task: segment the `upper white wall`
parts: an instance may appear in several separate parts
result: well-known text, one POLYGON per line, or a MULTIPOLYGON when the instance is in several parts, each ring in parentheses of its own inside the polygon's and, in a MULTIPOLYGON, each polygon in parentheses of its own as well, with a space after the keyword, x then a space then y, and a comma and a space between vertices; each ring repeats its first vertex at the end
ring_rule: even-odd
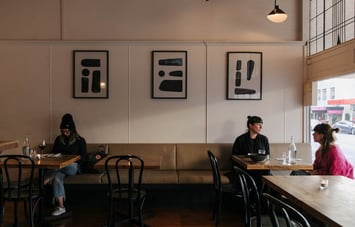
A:
POLYGON ((303 42, 294 42, 300 38, 297 10, 299 3, 295 0, 278 0, 280 7, 289 13, 289 20, 284 24, 273 24, 266 20, 265 15, 272 9, 273 1, 209 0, 180 1, 164 0, 128 1, 113 0, 95 1, 72 0, 53 1, 39 0, 32 4, 24 4, 21 0, 9 1, 0 1, 5 6, 0 9, 0 51, 1 85, 0 140, 15 139, 22 141, 25 135, 29 135, 33 144, 39 143, 43 138, 52 141, 59 132, 60 117, 67 112, 73 113, 79 132, 91 143, 121 143, 163 142, 167 143, 196 142, 233 142, 235 137, 245 131, 246 117, 255 113, 264 119, 264 132, 272 142, 288 142, 291 135, 295 136, 297 142, 302 141, 303 109, 302 101, 303 79, 303 42), (227 51, 255 51, 263 53, 263 67, 262 100, 226 100, 226 55, 227 51), (73 50, 109 50, 109 99, 72 99, 73 75, 73 50), (187 75, 187 99, 151 99, 151 54, 152 50, 184 50, 188 52, 187 75), (258 12, 254 15, 248 14, 246 8, 258 12), (14 21, 13 26, 4 23, 4 20, 14 21), (42 20, 36 20, 37 15, 42 15, 42 20), (36 13, 33 19, 29 16, 36 13))
POLYGON ((246 116, 255 114, 264 117, 264 132, 272 142, 288 141, 291 134, 302 141, 302 57, 302 46, 296 44, 292 45, 240 44, 169 43, 159 44, 147 42, 141 43, 114 43, 106 44, 72 42, 68 43, 50 44, 22 43, 0 45, 0 52, 9 54, 0 56, 3 89, 0 90, 2 111, 0 134, 3 139, 15 138, 21 140, 25 134, 38 141, 42 138, 53 140, 58 133, 61 115, 70 111, 74 116, 79 132, 90 142, 128 142, 132 143, 151 142, 232 142, 235 136, 245 131, 246 116), (109 99, 72 99, 72 92, 72 50, 109 50, 109 99), (227 51, 259 51, 263 53, 263 67, 262 100, 226 100, 226 55, 227 51), (151 99, 151 54, 152 50, 186 50, 188 54, 187 83, 187 99, 151 99))
POLYGON ((302 1, 296 0, 277 0, 278 5, 288 14, 287 22, 280 24, 274 24, 266 19, 266 15, 273 9, 274 0, 255 0, 251 1, 241 0, 184 0, 102 0, 98 1, 88 0, 38 0, 34 1, 22 0, 0 0, 0 39, 21 40, 106 40, 177 41, 238 41, 257 42, 302 41, 302 1))

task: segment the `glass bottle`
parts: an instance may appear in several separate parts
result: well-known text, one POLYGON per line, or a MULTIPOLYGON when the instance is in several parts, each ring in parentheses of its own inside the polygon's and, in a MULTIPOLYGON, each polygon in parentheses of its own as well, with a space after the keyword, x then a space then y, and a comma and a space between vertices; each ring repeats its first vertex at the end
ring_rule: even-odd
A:
POLYGON ((294 136, 291 136, 291 139, 290 144, 288 150, 288 163, 294 164, 296 163, 297 155, 297 150, 294 139, 294 136))
POLYGON ((28 136, 25 136, 25 139, 23 149, 23 155, 29 156, 30 154, 30 149, 31 151, 30 146, 30 145, 28 136))

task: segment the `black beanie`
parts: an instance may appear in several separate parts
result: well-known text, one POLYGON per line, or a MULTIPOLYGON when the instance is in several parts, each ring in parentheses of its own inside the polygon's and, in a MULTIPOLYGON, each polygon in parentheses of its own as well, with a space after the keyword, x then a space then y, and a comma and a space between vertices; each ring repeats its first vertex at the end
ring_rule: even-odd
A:
POLYGON ((67 113, 68 114, 63 115, 62 120, 60 125, 60 129, 69 129, 71 131, 75 131, 76 129, 76 128, 73 118, 71 114, 67 113))

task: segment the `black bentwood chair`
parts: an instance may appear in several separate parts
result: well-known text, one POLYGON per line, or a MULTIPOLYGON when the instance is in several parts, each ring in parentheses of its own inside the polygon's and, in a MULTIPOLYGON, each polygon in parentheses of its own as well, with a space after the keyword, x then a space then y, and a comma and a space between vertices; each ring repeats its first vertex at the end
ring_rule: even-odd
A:
POLYGON ((247 172, 236 166, 234 166, 234 170, 237 177, 237 180, 240 185, 243 199, 244 217, 245 226, 249 227, 254 226, 260 227, 262 226, 261 215, 261 200, 258 188, 254 180, 247 172), (253 225, 253 220, 256 220, 256 225, 253 225))
POLYGON ((281 214, 281 218, 282 216, 286 223, 286 227, 292 227, 296 226, 309 227, 311 226, 307 219, 297 210, 288 204, 266 193, 263 193, 263 197, 268 201, 269 205, 269 214, 272 224, 273 227, 278 227, 280 226, 278 214, 281 214))
POLYGON ((105 162, 105 169, 107 174, 109 187, 108 195, 109 199, 109 207, 108 226, 115 226, 116 215, 124 216, 126 221, 129 221, 137 224, 142 227, 144 226, 143 219, 143 207, 146 195, 145 191, 141 189, 141 185, 144 166, 144 161, 140 157, 133 155, 119 155, 109 157, 105 162), (127 203, 128 209, 128 214, 126 215, 118 212, 118 208, 127 203))
POLYGON ((13 226, 19 226, 18 215, 18 203, 23 202, 26 217, 30 226, 34 226, 34 212, 38 205, 40 200, 40 196, 38 190, 34 190, 33 187, 34 172, 35 166, 34 162, 29 156, 17 155, 1 155, 0 158, 0 188, 1 192, 0 205, 0 210, 1 220, 0 224, 2 224, 5 211, 5 202, 13 202, 14 217, 14 221, 13 226))
POLYGON ((238 191, 236 185, 234 184, 222 184, 221 179, 220 171, 217 160, 213 153, 209 150, 207 152, 210 160, 211 168, 212 166, 213 177, 213 181, 215 192, 215 197, 216 195, 213 213, 213 218, 215 221, 215 225, 216 227, 219 225, 220 219, 220 213, 222 205, 222 195, 225 194, 229 194, 233 196, 241 198, 240 197, 240 191, 238 191))

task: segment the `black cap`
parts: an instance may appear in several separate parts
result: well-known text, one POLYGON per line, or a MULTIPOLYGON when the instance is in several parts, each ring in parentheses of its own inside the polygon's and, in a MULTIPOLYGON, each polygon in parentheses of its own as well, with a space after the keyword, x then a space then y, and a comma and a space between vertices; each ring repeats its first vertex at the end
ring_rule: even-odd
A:
POLYGON ((67 112, 64 116, 63 114, 62 120, 60 125, 60 129, 69 129, 71 131, 75 131, 76 129, 76 128, 72 115, 68 113, 67 112))

